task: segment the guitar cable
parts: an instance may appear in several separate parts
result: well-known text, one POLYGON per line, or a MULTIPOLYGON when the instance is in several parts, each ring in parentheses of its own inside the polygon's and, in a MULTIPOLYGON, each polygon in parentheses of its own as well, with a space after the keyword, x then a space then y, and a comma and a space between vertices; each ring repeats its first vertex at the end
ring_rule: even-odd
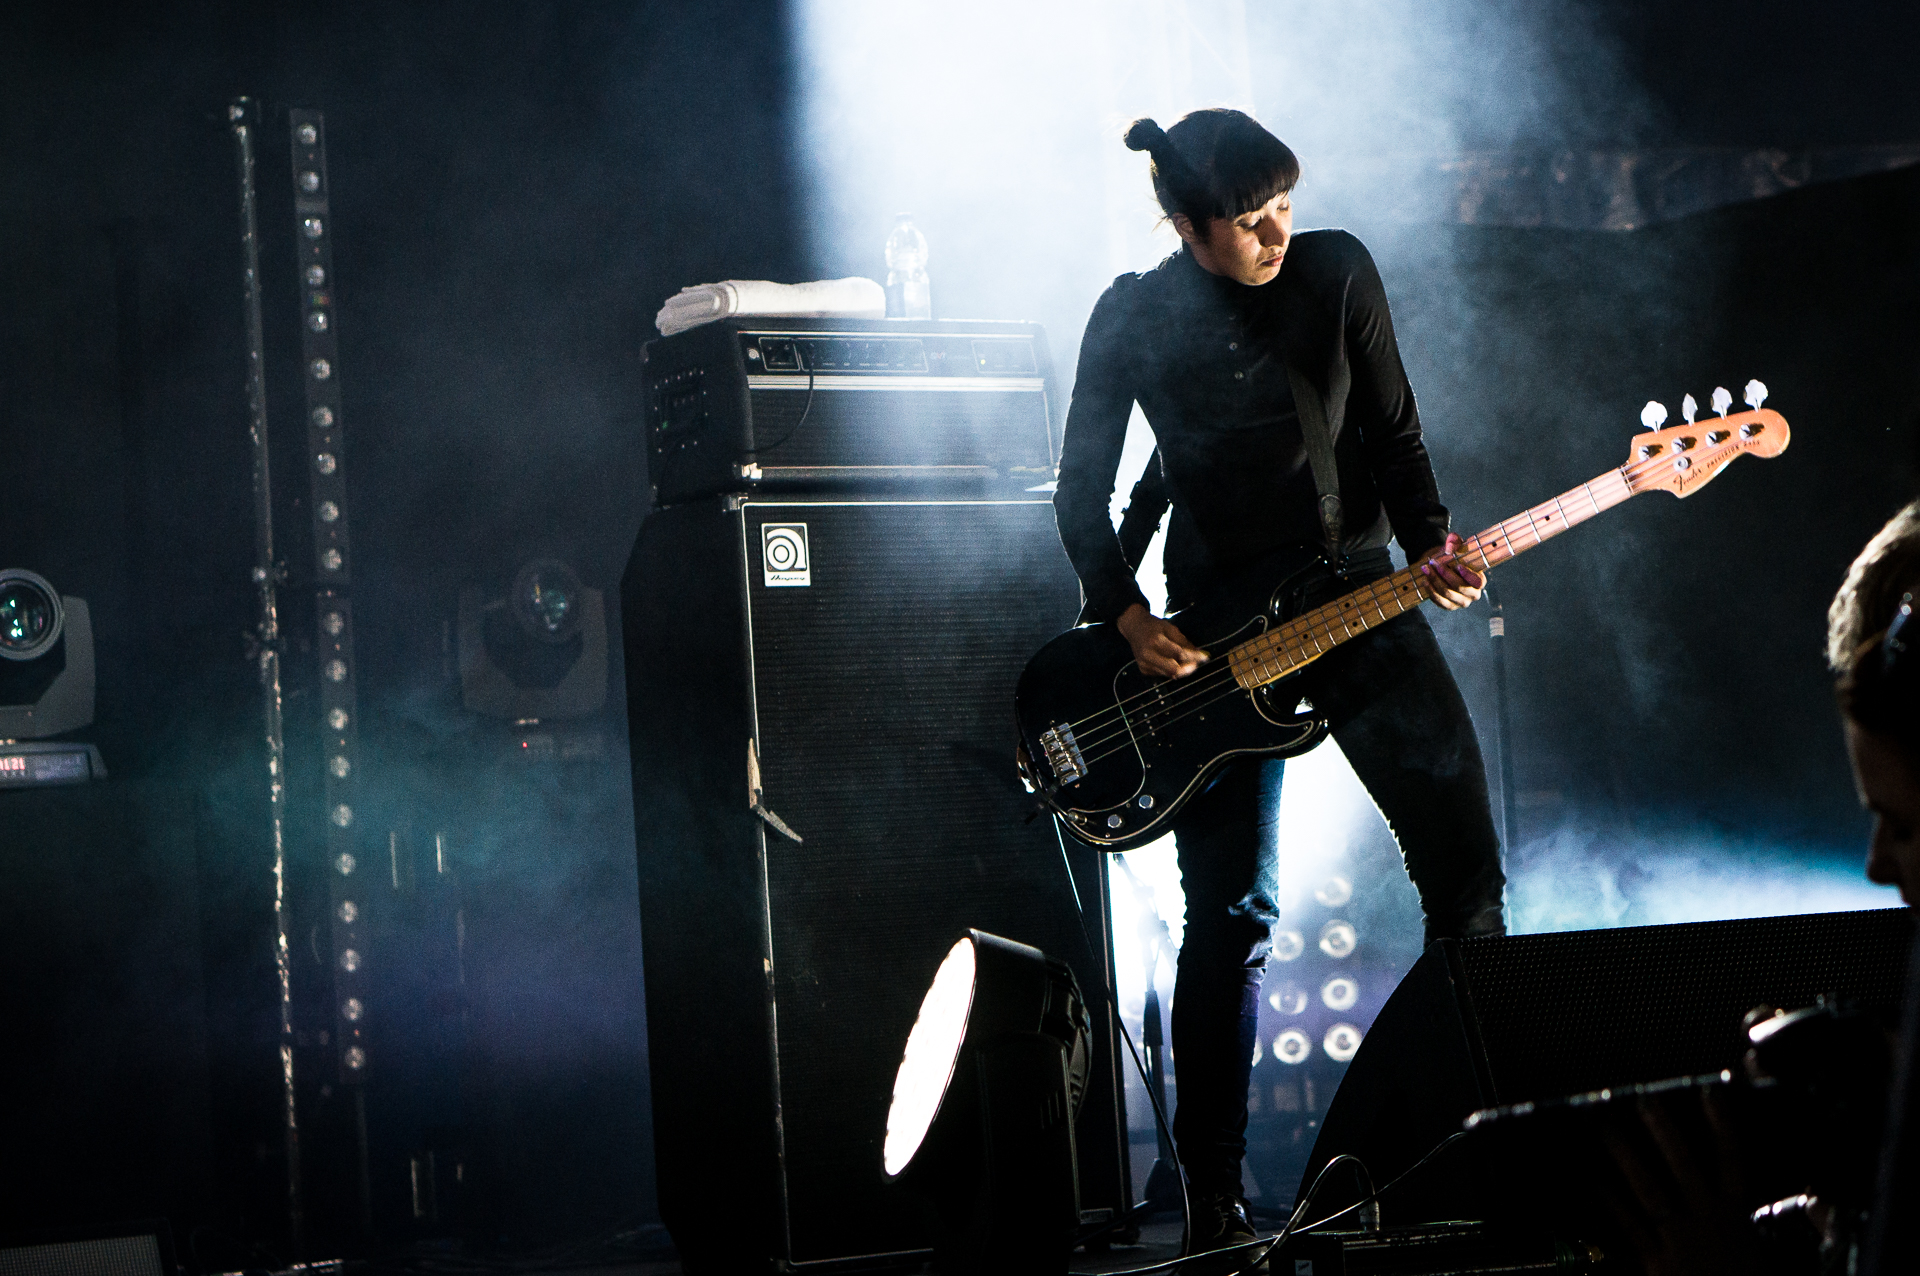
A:
MULTIPOLYGON (((1174 1259, 1140 1267, 1111 1270, 1105 1276, 1144 1276, 1172 1270, 1195 1257, 1250 1252, 1249 1267, 1259 1264, 1294 1235, 1315 1231, 1336 1220, 1377 1203, 1380 1198, 1428 1164, 1443 1151, 1466 1135, 1464 1129, 1448 1135, 1383 1187, 1375 1189, 1364 1161, 1347 1153, 1336 1156, 1321 1169, 1282 1228, 1271 1236, 1196 1253, 1191 1253, 1192 1215, 1184 1167, 1166 1114, 1124 1020, 1112 979, 1102 978, 1106 1002, 1113 1009, 1114 1020, 1154 1113, 1157 1128, 1171 1149, 1181 1192, 1182 1235, 1178 1254, 1174 1259), (1334 1168, 1350 1162, 1365 1176, 1368 1192, 1359 1201, 1309 1224, 1299 1223, 1334 1168)), ((1064 839, 1056 826, 1056 840, 1077 919, 1089 956, 1096 958, 1100 950, 1093 943, 1085 909, 1064 839)), ((1130 1204, 1126 1217, 1130 1217, 1137 1207, 1130 1204)), ((1107 963, 1095 962, 1104 971, 1107 963)))
POLYGON ((1387 1193, 1421 1169, 1452 1144, 1466 1136, 1465 1130, 1449 1134, 1406 1170, 1378 1189, 1369 1188, 1368 1194, 1351 1205, 1310 1223, 1301 1224, 1299 1220, 1310 1207, 1330 1173, 1341 1164, 1352 1163, 1365 1175, 1366 1168, 1360 1158, 1347 1154, 1337 1156, 1321 1169, 1284 1226, 1272 1236, 1206 1251, 1199 1255, 1182 1253, 1179 1257, 1152 1264, 1109 1271, 1104 1276, 1150 1276, 1155 1273, 1171 1271, 1196 1257, 1211 1257, 1243 1252, 1248 1254, 1247 1267, 1256 1266, 1292 1237, 1315 1231, 1340 1218, 1375 1204, 1387 1193))
POLYGON ((757 459, 761 452, 776 450, 794 436, 805 423, 808 418, 814 398, 815 386, 815 369, 811 360, 806 354, 797 341, 795 345, 797 355, 806 362, 808 377, 807 393, 802 412, 797 421, 772 443, 757 446, 748 453, 757 459))

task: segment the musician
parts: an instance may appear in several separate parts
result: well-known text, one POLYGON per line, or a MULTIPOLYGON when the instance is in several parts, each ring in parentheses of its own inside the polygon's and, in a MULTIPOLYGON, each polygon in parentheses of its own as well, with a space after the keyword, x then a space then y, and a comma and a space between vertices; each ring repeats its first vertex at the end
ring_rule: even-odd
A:
MULTIPOLYGON (((1210 658, 1171 621, 1152 614, 1134 578, 1139 553, 1172 502, 1165 558, 1171 611, 1199 602, 1240 574, 1315 546, 1328 556, 1306 602, 1314 605, 1390 574, 1389 537, 1423 570, 1435 602, 1453 610, 1479 597, 1484 580, 1458 559, 1398 352, 1382 282, 1364 245, 1344 230, 1292 233, 1291 192, 1301 170, 1291 150, 1244 112, 1216 108, 1190 113, 1168 131, 1141 119, 1125 135, 1128 147, 1150 153, 1153 189, 1183 246, 1151 271, 1120 276, 1097 302, 1083 339, 1054 502, 1060 534, 1087 596, 1090 618, 1115 622, 1147 674, 1187 678, 1210 658), (1118 537, 1108 511, 1132 406, 1140 403, 1159 446, 1118 537), (1317 486, 1295 387, 1331 437, 1334 474, 1317 486)), ((1196 1249, 1252 1239, 1240 1187, 1257 998, 1277 914, 1279 759, 1236 761, 1184 809, 1174 826, 1187 906, 1171 1033, 1179 1087, 1173 1134, 1190 1183, 1196 1249)), ((1464 702, 1427 623, 1417 610, 1376 627, 1309 666, 1300 683, 1393 829, 1423 905, 1426 939, 1502 933, 1503 876, 1479 746, 1464 702)))
MULTIPOLYGON (((1827 1198, 1822 1165, 1797 1167, 1813 1197, 1796 1216, 1806 1235, 1794 1236, 1792 1211, 1762 1210, 1774 1235, 1762 1236, 1752 1224, 1758 1202, 1745 1187, 1743 1144, 1780 1132, 1745 1127, 1709 1091, 1681 1092, 1639 1101, 1639 1117, 1652 1137, 1638 1144, 1616 1139, 1610 1153, 1626 1188, 1613 1202, 1613 1213, 1640 1268, 1650 1276, 1770 1276, 1775 1273, 1846 1271, 1876 1276, 1920 1271, 1920 1029, 1920 946, 1913 951, 1872 1207, 1865 1227, 1827 1198)), ((1920 615, 1920 500, 1902 509, 1859 553, 1828 610, 1827 648, 1858 796, 1874 819, 1864 867, 1869 881, 1898 887, 1905 904, 1920 907, 1920 615)), ((1827 1063, 1833 1076, 1854 1068, 1864 1077, 1879 1071, 1879 1060, 1861 1058, 1827 1063)))
MULTIPOLYGON (((1920 614, 1920 500, 1902 510, 1863 548, 1829 608, 1828 660, 1834 671, 1857 791, 1874 818, 1865 873, 1875 883, 1898 886, 1904 903, 1920 907, 1920 614)), ((1871 1276, 1913 1271, 1920 1266, 1920 1091, 1920 944, 1916 944, 1909 969, 1907 995, 1874 1207, 1859 1270, 1871 1276)))

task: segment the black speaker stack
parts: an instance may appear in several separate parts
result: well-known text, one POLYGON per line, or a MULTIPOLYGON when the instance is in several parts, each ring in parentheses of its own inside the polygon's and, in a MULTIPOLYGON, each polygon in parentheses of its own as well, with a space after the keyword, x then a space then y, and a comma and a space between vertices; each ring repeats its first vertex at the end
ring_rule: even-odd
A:
POLYGON ((1082 1223, 1090 1229, 1124 1219, 1131 1187, 1117 1064, 1105 863, 1035 818, 1013 768, 1012 689, 1028 654, 1074 621, 1080 597, 1052 520, 1051 372, 1042 332, 1032 325, 878 321, 720 321, 648 346, 646 392, 656 506, 643 525, 622 588, 660 1206, 689 1272, 916 1263, 933 1245, 932 1209, 886 1181, 880 1156, 894 1075, 921 999, 948 948, 971 926, 1035 946, 1071 965, 1095 1013, 1094 1070, 1077 1128, 1082 1223))

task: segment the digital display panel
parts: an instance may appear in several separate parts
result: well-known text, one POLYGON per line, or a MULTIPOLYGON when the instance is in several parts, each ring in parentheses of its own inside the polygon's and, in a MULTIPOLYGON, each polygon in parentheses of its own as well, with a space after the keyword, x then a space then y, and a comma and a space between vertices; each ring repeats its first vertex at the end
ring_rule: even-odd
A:
POLYGON ((89 781, 93 774, 87 746, 51 749, 42 748, 0 752, 0 786, 8 787, 37 784, 65 784, 89 781))

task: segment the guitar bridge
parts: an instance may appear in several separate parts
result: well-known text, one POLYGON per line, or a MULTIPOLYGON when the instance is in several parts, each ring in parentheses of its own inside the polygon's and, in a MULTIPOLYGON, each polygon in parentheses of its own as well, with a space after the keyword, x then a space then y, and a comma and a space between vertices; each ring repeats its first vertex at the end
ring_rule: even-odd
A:
POLYGON ((1072 784, 1083 778, 1086 772, 1086 765, 1069 724, 1060 723, 1040 734, 1039 739, 1050 768, 1060 785, 1072 784))

